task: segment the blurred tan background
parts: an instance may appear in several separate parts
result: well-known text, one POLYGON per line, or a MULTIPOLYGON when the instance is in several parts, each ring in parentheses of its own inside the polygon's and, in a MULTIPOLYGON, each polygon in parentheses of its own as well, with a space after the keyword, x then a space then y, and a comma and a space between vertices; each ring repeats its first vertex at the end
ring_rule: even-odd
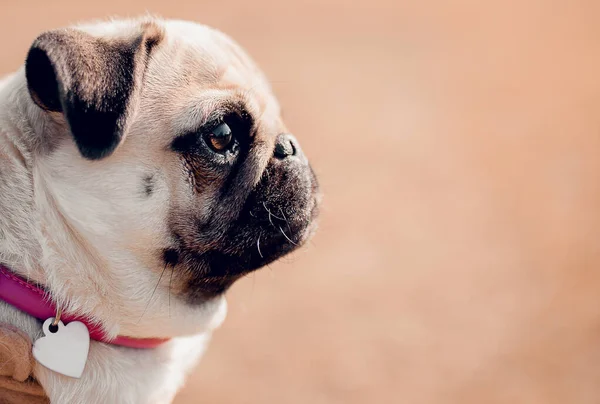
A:
POLYGON ((273 82, 289 126, 299 138, 319 175, 325 195, 320 232, 306 249, 237 283, 229 294, 230 315, 176 403, 317 403, 600 403, 600 113, 600 1, 543 0, 433 1, 419 0, 205 1, 107 0, 97 1, 3 1, 0 7, 1 73, 17 69, 34 37, 43 30, 83 20, 112 16, 135 16, 146 12, 207 23, 232 35, 254 56, 273 82))

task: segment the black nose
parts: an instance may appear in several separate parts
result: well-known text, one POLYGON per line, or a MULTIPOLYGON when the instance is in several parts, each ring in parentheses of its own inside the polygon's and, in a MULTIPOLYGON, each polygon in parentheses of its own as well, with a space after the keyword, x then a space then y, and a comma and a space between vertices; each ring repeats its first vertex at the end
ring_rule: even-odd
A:
POLYGON ((297 149, 294 143, 295 141, 292 135, 288 134, 280 134, 277 139, 274 151, 274 156, 279 159, 284 159, 287 157, 296 155, 297 149))

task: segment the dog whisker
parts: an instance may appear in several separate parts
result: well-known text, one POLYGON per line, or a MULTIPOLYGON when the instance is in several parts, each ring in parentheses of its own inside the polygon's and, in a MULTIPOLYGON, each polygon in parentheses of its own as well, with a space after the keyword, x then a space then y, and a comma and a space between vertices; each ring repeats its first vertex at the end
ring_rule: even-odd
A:
MULTIPOLYGON (((266 210, 269 214, 269 215, 274 217, 280 220, 284 220, 286 221, 288 220, 284 217, 280 217, 271 212, 268 208, 265 202, 263 202, 263 205, 266 210)), ((280 210, 281 212, 281 208, 279 208, 280 210)))
POLYGON ((266 264, 266 266, 272 274, 273 270, 270 264, 266 264))
POLYGON ((151 303, 157 289, 160 284, 161 281, 165 271, 166 271, 167 265, 166 263, 165 266, 152 293, 144 310, 138 321, 138 325, 139 324, 145 314, 151 303))
POLYGON ((284 218, 286 217, 280 217, 272 213, 271 213, 273 217, 277 218, 278 219, 283 221, 287 221, 288 220, 284 218))
POLYGON ((289 223, 289 221, 286 216, 281 207, 279 207, 279 210, 283 217, 285 221, 288 228, 288 230, 290 233, 291 234, 293 233, 289 223))
MULTIPOLYGON (((281 217, 278 216, 273 213, 271 213, 274 217, 280 220, 282 220, 287 222, 287 218, 286 220, 285 216, 281 217)), ((278 210, 279 209, 281 213, 282 211, 280 207, 279 206, 278 210)))
POLYGON ((257 248, 260 256, 264 259, 264 257, 261 251, 260 246, 260 234, 257 240, 257 248))
POLYGON ((283 221, 284 219, 289 228, 289 222, 283 211, 281 207, 278 207, 279 211, 283 217, 283 221))
POLYGON ((285 238, 291 243, 295 246, 298 246, 298 244, 289 238, 282 228, 280 226, 279 229, 285 238))
POLYGON ((263 201, 263 205, 268 213, 268 218, 270 223, 274 228, 275 226, 272 220, 272 215, 269 209, 267 208, 265 203, 263 201))
POLYGON ((168 306, 169 312, 168 310, 169 318, 171 318, 171 288, 173 276, 174 268, 174 266, 171 266, 171 271, 169 283, 168 292, 168 306))

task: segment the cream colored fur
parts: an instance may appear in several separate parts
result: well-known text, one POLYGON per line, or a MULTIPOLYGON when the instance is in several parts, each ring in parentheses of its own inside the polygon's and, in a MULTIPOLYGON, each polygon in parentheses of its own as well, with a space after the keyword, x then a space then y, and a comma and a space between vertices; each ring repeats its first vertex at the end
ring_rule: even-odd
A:
MULTIPOLYGON (((272 116, 273 125, 280 126, 278 106, 260 72, 240 48, 223 34, 200 25, 175 21, 157 22, 166 29, 165 42, 158 47, 148 67, 144 92, 163 92, 173 96, 160 105, 141 105, 125 141, 109 159, 91 162, 80 157, 73 141, 61 132, 49 133, 49 119, 55 119, 53 127, 64 125, 57 117, 48 117, 30 100, 23 69, 0 81, 0 260, 18 273, 47 286, 55 300, 67 309, 91 316, 102 323, 110 335, 127 335, 137 337, 176 337, 156 350, 135 350, 92 342, 88 363, 81 380, 65 378, 38 365, 35 374, 54 403, 169 403, 203 352, 213 329, 219 326, 225 317, 226 304, 222 297, 198 306, 189 306, 170 293, 168 271, 159 282, 162 267, 149 252, 167 244, 166 209, 169 198, 180 198, 178 190, 172 186, 174 173, 169 161, 162 154, 163 146, 172 132, 166 122, 185 127, 209 116, 214 99, 230 91, 245 91, 249 105, 256 105, 263 116, 272 116), (200 84, 179 90, 178 81, 185 70, 199 75, 216 75, 234 85, 232 89, 206 90, 200 84), (151 200, 143 201, 134 191, 141 174, 150 171, 155 174, 157 192, 151 200), (38 153, 46 147, 53 147, 52 153, 38 153)), ((35 339, 40 333, 40 323, 0 302, 0 321, 14 324, 35 339)), ((91 34, 110 37, 133 28, 139 21, 113 21, 85 26, 91 34)))

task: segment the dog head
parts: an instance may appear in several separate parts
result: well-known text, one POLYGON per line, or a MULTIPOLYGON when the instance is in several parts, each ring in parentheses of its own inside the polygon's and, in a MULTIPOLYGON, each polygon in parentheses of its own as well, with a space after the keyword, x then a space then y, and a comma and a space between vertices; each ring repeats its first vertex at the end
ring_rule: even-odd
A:
POLYGON ((43 33, 32 45, 25 64, 25 77, 31 104, 30 118, 35 147, 36 196, 40 200, 45 242, 44 266, 47 286, 56 299, 98 318, 110 331, 139 336, 166 336, 199 331, 223 313, 222 295, 234 281, 301 246, 312 233, 318 204, 317 180, 296 138, 289 133, 280 115, 280 108, 263 74, 241 48, 225 35, 207 27, 187 22, 153 20, 149 21, 117 21, 43 33))

